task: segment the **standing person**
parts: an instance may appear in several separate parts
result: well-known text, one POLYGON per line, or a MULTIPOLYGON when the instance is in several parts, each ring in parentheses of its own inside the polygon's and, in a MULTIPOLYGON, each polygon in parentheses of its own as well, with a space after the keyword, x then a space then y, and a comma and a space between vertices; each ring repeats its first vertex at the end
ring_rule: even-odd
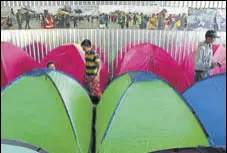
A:
POLYGON ((25 13, 25 18, 26 24, 25 25, 25 29, 30 29, 29 20, 30 22, 30 16, 28 12, 25 13))
POLYGON ((45 19, 45 28, 48 29, 53 29, 54 27, 54 22, 52 17, 50 13, 48 13, 47 17, 45 19))
POLYGON ((125 23, 125 17, 124 12, 122 12, 120 17, 119 20, 120 25, 122 29, 124 29, 125 23))
POLYGON ((213 63, 212 60, 213 51, 212 50, 212 43, 214 43, 216 38, 220 38, 217 35, 216 31, 210 30, 208 30, 205 35, 205 42, 200 43, 198 48, 196 52, 194 64, 195 66, 195 80, 196 82, 208 76, 209 76, 209 70, 215 68, 216 66, 220 66, 221 65, 217 63, 213 63))
POLYGON ((77 25, 78 27, 77 22, 77 17, 75 16, 73 17, 74 29, 77 25))
POLYGON ((21 29, 22 29, 22 16, 20 10, 18 8, 16 15, 17 22, 18 24, 18 28, 21 29))
POLYGON ((81 43, 81 46, 85 52, 86 69, 85 72, 85 85, 89 92, 92 100, 94 104, 98 104, 99 101, 102 95, 100 88, 99 80, 101 68, 101 63, 99 55, 95 52, 95 50, 91 48, 91 41, 86 39, 81 43))
POLYGON ((45 25, 44 16, 41 12, 40 17, 40 28, 43 29, 45 28, 45 25))
POLYGON ((86 39, 81 44, 81 46, 85 52, 86 69, 85 72, 85 85, 89 92, 89 94, 94 105, 93 109, 92 128, 92 140, 93 142, 91 148, 92 152, 95 152, 96 148, 95 124, 96 116, 96 106, 99 102, 102 95, 100 88, 99 79, 100 79, 101 63, 99 55, 95 52, 95 50, 91 48, 91 41, 86 39))
POLYGON ((65 24, 66 28, 70 28, 70 17, 67 13, 65 16, 65 24))
POLYGON ((149 26, 147 27, 151 30, 155 30, 157 25, 157 18, 154 13, 153 15, 152 13, 152 16, 149 21, 149 26))
POLYGON ((187 21, 188 23, 187 19, 188 21, 187 16, 184 12, 182 19, 182 23, 183 29, 187 29, 187 21))
POLYGON ((126 16, 126 27, 128 30, 129 26, 130 18, 130 14, 127 13, 126 16))
POLYGON ((165 28, 166 23, 165 22, 165 18, 167 11, 168 10, 164 9, 159 13, 158 22, 158 29, 160 30, 164 30, 165 28))
POLYGON ((135 13, 133 19, 134 22, 133 22, 135 26, 137 22, 137 13, 135 13))
POLYGON ((15 14, 13 8, 11 8, 11 15, 15 16, 15 14))
POLYGON ((104 16, 105 21, 105 25, 107 29, 108 28, 109 20, 109 18, 107 14, 104 16))
POLYGON ((143 13, 142 13, 137 17, 139 17, 138 20, 139 28, 142 29, 143 20, 144 18, 143 17, 143 13))

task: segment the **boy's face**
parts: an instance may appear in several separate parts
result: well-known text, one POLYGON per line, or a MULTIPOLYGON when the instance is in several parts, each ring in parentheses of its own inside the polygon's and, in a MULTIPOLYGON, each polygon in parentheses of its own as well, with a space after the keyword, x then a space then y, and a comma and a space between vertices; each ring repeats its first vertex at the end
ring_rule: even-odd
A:
POLYGON ((55 70, 55 65, 53 63, 49 65, 48 68, 54 70, 55 70))
POLYGON ((88 52, 86 51, 90 51, 90 47, 84 46, 82 46, 83 51, 88 52))

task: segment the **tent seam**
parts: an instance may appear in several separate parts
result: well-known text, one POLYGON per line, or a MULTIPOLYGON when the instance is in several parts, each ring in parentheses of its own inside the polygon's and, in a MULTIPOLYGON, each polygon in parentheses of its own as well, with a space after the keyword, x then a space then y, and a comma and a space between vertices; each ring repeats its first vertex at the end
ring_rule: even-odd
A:
POLYGON ((57 87, 57 86, 50 76, 48 75, 50 74, 46 74, 46 75, 50 80, 53 84, 59 95, 62 101, 62 103, 65 109, 67 115, 69 119, 70 124, 73 131, 74 136, 78 145, 80 153, 82 153, 81 147, 80 146, 79 139, 78 139, 76 130, 73 125, 71 119, 70 115, 66 106, 63 98, 60 92, 57 87))
POLYGON ((118 109, 119 111, 120 106, 123 101, 123 99, 125 96, 127 92, 134 83, 134 81, 130 83, 130 84, 126 89, 119 100, 116 107, 115 108, 114 112, 113 112, 107 127, 105 131, 104 135, 101 141, 102 144, 103 142, 107 136, 107 134, 108 134, 111 127, 112 123, 114 120, 115 115, 117 111, 118 109))

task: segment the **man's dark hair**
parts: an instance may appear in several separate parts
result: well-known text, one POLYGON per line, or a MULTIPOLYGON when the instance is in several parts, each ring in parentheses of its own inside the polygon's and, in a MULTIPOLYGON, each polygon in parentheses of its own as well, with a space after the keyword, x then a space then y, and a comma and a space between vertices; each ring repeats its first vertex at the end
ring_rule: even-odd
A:
POLYGON ((208 30, 205 35, 205 37, 206 39, 210 37, 213 38, 219 38, 221 37, 217 36, 217 32, 214 30, 208 30))
POLYGON ((87 39, 85 39, 81 44, 81 46, 91 47, 91 41, 87 39))
POLYGON ((47 69, 49 66, 50 65, 55 63, 52 61, 51 61, 46 64, 47 69))

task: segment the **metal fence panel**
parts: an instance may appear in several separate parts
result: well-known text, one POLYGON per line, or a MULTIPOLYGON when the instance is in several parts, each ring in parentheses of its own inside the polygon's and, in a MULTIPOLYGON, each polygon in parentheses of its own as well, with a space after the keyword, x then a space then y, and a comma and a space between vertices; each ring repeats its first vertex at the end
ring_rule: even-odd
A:
MULTIPOLYGON (((193 48, 197 46, 199 42, 204 41, 205 30, 204 32, 195 31, 197 32, 187 31, 172 31, 150 30, 144 30, 130 29, 126 30, 120 29, 56 29, 50 30, 40 29, 36 30, 2 30, 1 41, 9 42, 17 46, 22 48, 30 44, 34 45, 34 42, 40 42, 45 45, 52 49, 60 45, 72 43, 80 43, 84 39, 90 39, 95 44, 96 48, 99 47, 104 54, 104 58, 108 63, 108 69, 112 76, 113 72, 113 62, 115 55, 122 57, 123 52, 125 52, 125 47, 127 44, 132 42, 137 43, 146 42, 154 44, 162 48, 168 52, 174 59, 180 62, 182 61, 184 57, 193 51, 193 48), (180 53, 183 55, 177 60, 178 56, 175 56, 180 53), (179 47, 180 49, 175 50, 179 47)), ((221 44, 226 44, 226 32, 220 32, 218 33, 221 37, 221 39, 217 39, 216 43, 221 44)), ((31 48, 24 50, 31 56, 31 48)), ((33 54, 35 59, 40 61, 41 57, 33 54)), ((45 55, 42 47, 37 49, 42 52, 42 57, 45 55)))

